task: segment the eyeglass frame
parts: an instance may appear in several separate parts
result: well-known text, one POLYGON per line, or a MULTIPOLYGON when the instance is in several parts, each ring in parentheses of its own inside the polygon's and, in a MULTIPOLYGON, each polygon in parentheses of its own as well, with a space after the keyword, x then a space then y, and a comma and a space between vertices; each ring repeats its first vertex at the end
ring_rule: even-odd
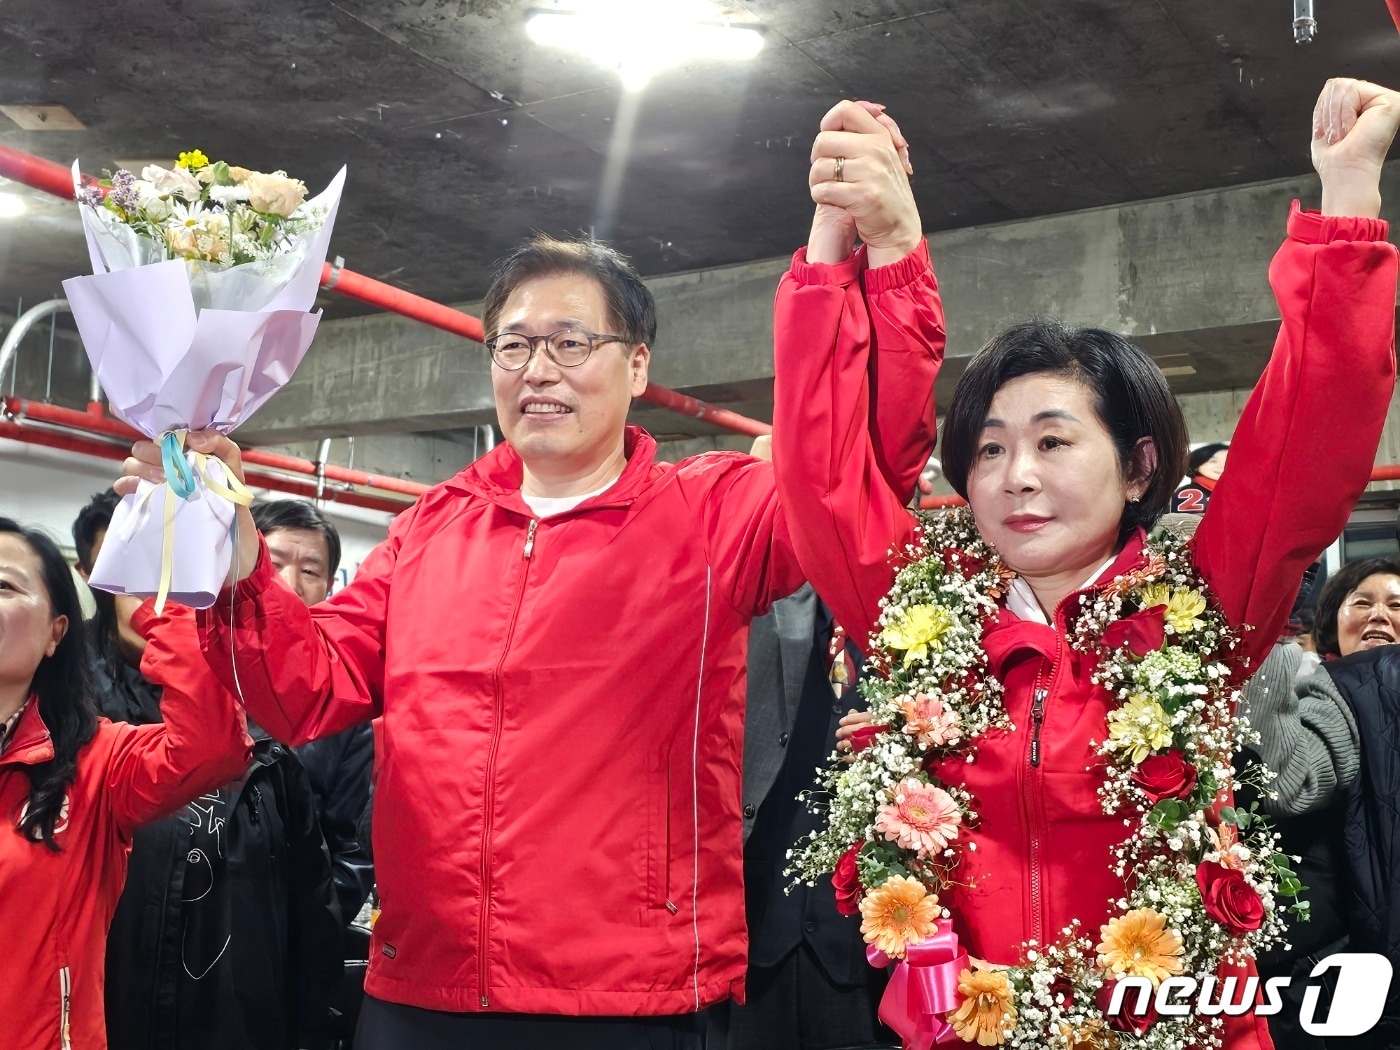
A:
POLYGON ((506 371, 521 371, 529 366, 541 345, 551 362, 561 368, 576 368, 587 362, 598 346, 611 342, 630 342, 624 336, 607 334, 593 334, 586 329, 567 327, 543 336, 532 336, 517 332, 498 333, 485 341, 485 345, 494 364, 506 371), (588 353, 578 362, 568 365, 557 358, 550 346, 550 340, 567 332, 572 332, 585 337, 589 347, 588 353), (515 337, 525 340, 529 346, 529 354, 523 363, 515 367, 504 365, 496 358, 496 347, 500 340, 507 337, 515 337))

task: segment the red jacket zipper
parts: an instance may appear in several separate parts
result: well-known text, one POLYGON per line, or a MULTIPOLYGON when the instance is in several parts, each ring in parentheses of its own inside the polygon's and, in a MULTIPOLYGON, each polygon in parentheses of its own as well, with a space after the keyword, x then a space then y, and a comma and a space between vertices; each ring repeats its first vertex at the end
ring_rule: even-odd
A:
POLYGON ((1059 630, 1056 630, 1056 646, 1048 671, 1043 671, 1037 677, 1032 697, 1032 734, 1027 746, 1027 772, 1023 782, 1025 807, 1029 836, 1029 866, 1032 912, 1032 937, 1038 945, 1044 943, 1043 893, 1040 856, 1042 835, 1041 760, 1041 736, 1049 694, 1052 690, 1062 654, 1062 641, 1059 630))
POLYGON ((500 656, 494 672, 495 699, 494 716, 486 772, 484 825, 482 835, 481 870, 481 898, 478 949, 480 1006, 484 1009, 489 1008, 488 963, 488 939, 491 891, 491 841, 494 801, 494 773, 501 732, 503 713, 503 695, 501 685, 501 673, 512 639, 523 598, 528 571, 528 562, 533 553, 535 536, 540 520, 532 519, 528 528, 522 556, 526 563, 521 572, 520 583, 500 656))

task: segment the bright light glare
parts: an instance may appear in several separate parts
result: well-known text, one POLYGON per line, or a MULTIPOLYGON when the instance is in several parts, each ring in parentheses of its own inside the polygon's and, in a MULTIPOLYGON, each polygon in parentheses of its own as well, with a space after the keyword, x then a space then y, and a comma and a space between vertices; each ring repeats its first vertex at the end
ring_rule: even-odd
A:
POLYGON ((609 4, 595 4, 592 9, 534 13, 525 24, 530 38, 540 45, 566 48, 580 52, 607 67, 618 71, 627 89, 638 90, 653 76, 662 70, 700 60, 747 59, 755 57, 764 45, 763 34, 754 29, 718 22, 697 20, 674 6, 655 2, 641 3, 616 0, 609 4))
POLYGON ((20 196, 10 193, 0 192, 0 219, 14 218, 23 215, 26 210, 26 203, 20 196))

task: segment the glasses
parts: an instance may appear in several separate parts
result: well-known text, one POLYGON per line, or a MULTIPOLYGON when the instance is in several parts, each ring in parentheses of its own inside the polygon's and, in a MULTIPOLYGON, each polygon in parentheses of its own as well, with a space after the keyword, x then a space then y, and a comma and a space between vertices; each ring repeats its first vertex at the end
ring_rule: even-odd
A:
POLYGON ((616 335, 596 335, 582 330, 566 329, 544 336, 528 336, 518 333, 504 333, 487 340, 486 345, 494 362, 503 369, 513 371, 523 369, 532 359, 538 345, 542 345, 550 359, 560 367, 576 367, 586 361, 596 347, 609 342, 625 342, 624 338, 616 335))

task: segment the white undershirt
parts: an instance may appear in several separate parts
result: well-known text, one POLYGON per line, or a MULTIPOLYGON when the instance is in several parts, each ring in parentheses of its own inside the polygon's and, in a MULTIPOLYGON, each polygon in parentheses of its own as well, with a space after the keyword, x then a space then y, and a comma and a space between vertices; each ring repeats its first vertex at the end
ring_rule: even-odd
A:
MULTIPOLYGON (((1019 619, 1050 626, 1049 619, 1037 600, 1031 587, 1024 578, 1018 576, 1012 582, 1006 597, 1006 609, 1019 619)), ((1087 579, 1073 590, 1077 591, 1089 587, 1100 579, 1117 558, 1116 553, 1087 579)))
POLYGON ((594 491, 577 495, 562 497, 546 497, 526 495, 522 489, 521 498, 537 518, 543 519, 570 511, 584 502, 605 492, 615 484, 615 480, 594 491))

